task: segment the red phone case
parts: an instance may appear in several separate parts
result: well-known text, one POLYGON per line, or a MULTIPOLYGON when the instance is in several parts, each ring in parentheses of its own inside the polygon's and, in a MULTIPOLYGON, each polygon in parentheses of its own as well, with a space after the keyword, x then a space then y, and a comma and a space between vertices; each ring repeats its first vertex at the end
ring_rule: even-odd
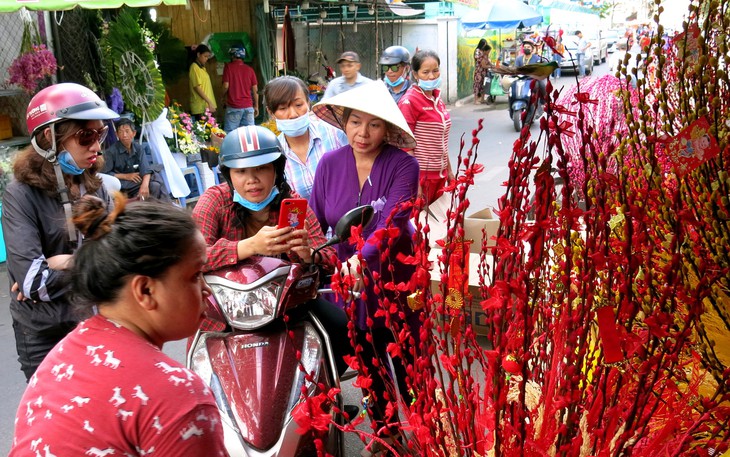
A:
POLYGON ((296 230, 303 229, 306 216, 307 200, 302 198, 290 198, 282 200, 280 210, 278 224, 278 228, 281 228, 291 226, 296 230))

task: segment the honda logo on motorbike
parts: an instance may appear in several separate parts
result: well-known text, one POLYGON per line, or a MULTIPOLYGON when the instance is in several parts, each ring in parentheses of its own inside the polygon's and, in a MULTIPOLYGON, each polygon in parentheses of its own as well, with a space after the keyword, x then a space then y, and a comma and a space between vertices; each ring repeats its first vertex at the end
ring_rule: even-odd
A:
POLYGON ((265 346, 267 346, 270 344, 267 342, 258 342, 256 343, 248 343, 241 345, 242 349, 247 349, 265 346))

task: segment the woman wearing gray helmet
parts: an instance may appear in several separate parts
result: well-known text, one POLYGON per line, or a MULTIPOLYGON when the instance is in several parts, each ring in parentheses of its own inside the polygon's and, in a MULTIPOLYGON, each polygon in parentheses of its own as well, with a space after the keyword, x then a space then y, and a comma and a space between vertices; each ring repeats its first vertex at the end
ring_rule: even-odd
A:
POLYGON ((404 46, 390 46, 384 50, 380 58, 379 63, 384 76, 383 79, 396 104, 411 85, 408 76, 410 64, 410 53, 404 46))
MULTIPOLYGON (((207 189, 198 201, 193 211, 193 217, 199 225, 207 245, 207 261, 203 271, 210 271, 231 265, 253 256, 269 256, 284 257, 293 262, 308 263, 312 261, 312 246, 317 247, 327 243, 313 210, 307 206, 304 228, 295 230, 291 227, 277 228, 280 204, 284 198, 299 197, 288 185, 284 172, 286 158, 274 133, 262 126, 245 126, 237 129, 228 134, 222 143, 219 156, 219 167, 225 182, 207 189)), ((322 299, 315 299, 308 302, 309 307, 317 316, 325 327, 333 342, 336 360, 340 373, 348 369, 343 356, 352 352, 347 334, 347 317, 343 310, 322 299)), ((325 268, 333 270, 331 259, 336 256, 334 249, 330 247, 320 250, 322 255, 316 257, 325 268)), ((212 322, 207 320, 201 325, 207 329, 211 329, 212 322)))

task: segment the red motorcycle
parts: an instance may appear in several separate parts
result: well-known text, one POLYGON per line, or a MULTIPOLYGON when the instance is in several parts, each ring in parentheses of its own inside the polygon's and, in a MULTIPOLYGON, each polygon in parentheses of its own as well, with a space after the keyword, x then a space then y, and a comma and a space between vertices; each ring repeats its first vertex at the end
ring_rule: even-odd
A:
MULTIPOLYGON (((231 456, 297 456, 317 454, 312 433, 299 434, 292 413, 299 404, 321 392, 319 385, 327 392, 333 387, 339 388, 339 380, 329 337, 314 314, 308 311, 302 319, 296 311, 298 306, 318 296, 320 281, 317 266, 291 263, 277 258, 253 257, 238 264, 209 273, 204 277, 214 293, 208 297, 208 318, 217 322, 224 331, 197 331, 187 355, 187 366, 196 373, 210 386, 222 418, 226 446, 231 456), (291 316, 287 323, 284 316, 291 316)), ((324 245, 314 250, 313 260, 322 248, 334 245, 349 238, 352 226, 365 225, 373 218, 372 206, 362 206, 349 211, 336 225, 333 237, 324 245)), ((342 424, 344 420, 334 409, 342 410, 342 397, 338 395, 329 408, 332 421, 324 442, 327 452, 336 456, 344 455, 342 432, 333 424, 342 424)))

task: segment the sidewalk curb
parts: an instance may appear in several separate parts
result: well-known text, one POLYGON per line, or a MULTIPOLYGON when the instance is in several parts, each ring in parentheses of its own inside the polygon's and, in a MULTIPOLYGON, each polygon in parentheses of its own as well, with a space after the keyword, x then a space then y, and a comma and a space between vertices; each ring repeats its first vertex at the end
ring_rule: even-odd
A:
POLYGON ((456 101, 454 104, 455 107, 460 107, 468 103, 473 103, 474 97, 474 95, 472 94, 456 101))

